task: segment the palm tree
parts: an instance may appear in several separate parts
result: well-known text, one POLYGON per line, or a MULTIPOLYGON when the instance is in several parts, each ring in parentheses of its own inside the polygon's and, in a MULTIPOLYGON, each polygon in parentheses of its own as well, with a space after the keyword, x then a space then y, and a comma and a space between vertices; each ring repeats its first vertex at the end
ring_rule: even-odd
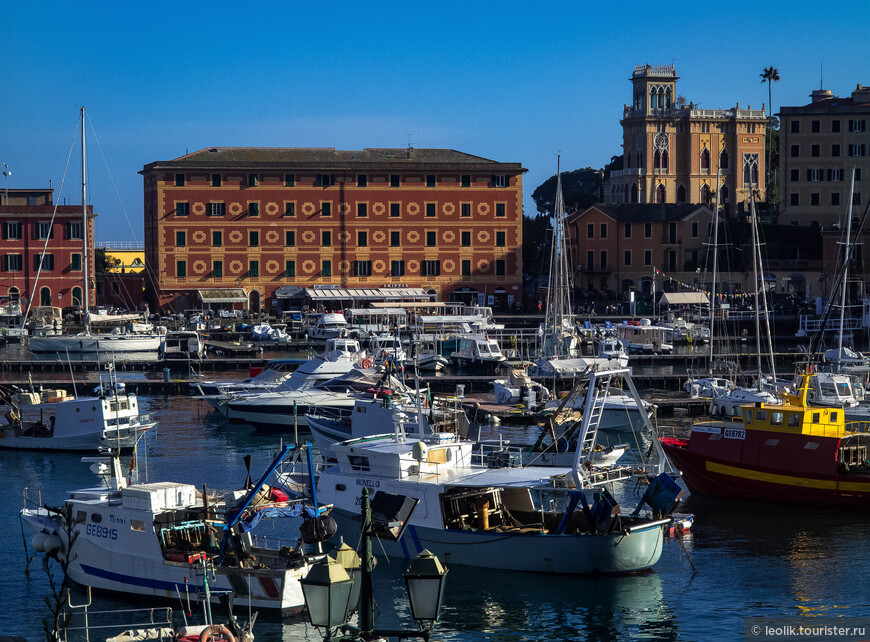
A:
POLYGON ((772 83, 781 80, 776 68, 772 66, 763 69, 763 71, 760 75, 762 84, 768 82, 769 97, 768 106, 768 126, 766 129, 766 146, 767 158, 765 163, 766 175, 766 193, 769 189, 771 172, 770 165, 771 154, 768 142, 773 138, 769 132, 772 116, 772 83))

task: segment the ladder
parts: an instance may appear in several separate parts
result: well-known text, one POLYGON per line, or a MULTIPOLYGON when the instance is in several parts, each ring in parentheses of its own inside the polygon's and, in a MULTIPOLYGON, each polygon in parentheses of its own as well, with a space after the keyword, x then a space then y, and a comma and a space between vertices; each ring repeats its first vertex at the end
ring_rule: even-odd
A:
POLYGON ((585 408, 590 410, 584 413, 578 440, 578 446, 587 461, 591 460, 597 438, 597 434, 613 375, 605 375, 602 382, 598 380, 598 376, 593 373, 590 379, 585 408))

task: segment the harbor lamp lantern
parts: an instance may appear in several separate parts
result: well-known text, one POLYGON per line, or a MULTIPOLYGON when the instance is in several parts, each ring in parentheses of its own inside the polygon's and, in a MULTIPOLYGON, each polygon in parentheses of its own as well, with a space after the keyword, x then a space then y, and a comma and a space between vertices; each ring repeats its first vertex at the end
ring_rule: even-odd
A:
POLYGON ((412 562, 404 576, 412 612, 413 618, 424 631, 430 631, 438 617, 442 601, 445 583, 444 581, 447 571, 430 551, 424 549, 412 562))
POLYGON ((342 543, 336 552, 336 560, 352 579, 353 585, 349 599, 348 614, 352 613, 358 609, 360 597, 362 563, 360 557, 355 550, 350 547, 347 543, 342 543))
POLYGON ((304 599, 312 626, 325 628, 330 631, 346 623, 348 611, 349 599, 354 582, 341 565, 333 559, 328 557, 322 561, 312 566, 306 577, 300 580, 302 587, 304 599))

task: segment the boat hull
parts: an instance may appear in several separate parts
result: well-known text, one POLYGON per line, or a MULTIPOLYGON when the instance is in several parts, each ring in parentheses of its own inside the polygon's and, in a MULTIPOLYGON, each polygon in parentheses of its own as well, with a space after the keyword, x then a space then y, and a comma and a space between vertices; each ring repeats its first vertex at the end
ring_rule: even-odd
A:
POLYGON ((96 452, 103 448, 119 448, 123 451, 131 450, 135 445, 139 436, 157 423, 141 424, 132 430, 123 430, 118 433, 108 434, 104 437, 98 433, 77 435, 66 437, 48 437, 4 436, 0 432, 0 449, 17 450, 61 451, 78 452, 96 452))
MULTIPOLYGON (((429 527, 409 525, 402 539, 398 542, 380 540, 388 557, 399 559, 413 559, 425 548, 449 565, 455 564, 503 570, 558 574, 626 574, 648 569, 658 561, 662 551, 663 529, 659 524, 636 530, 627 536, 622 533, 607 535, 576 534, 566 535, 500 533, 435 529, 429 527)), ((332 514, 339 526, 339 532, 347 539, 355 540, 359 531, 359 516, 336 508, 332 514)))
POLYGON ((669 458, 681 472, 684 481, 692 492, 722 498, 793 504, 823 506, 839 505, 848 506, 870 506, 870 476, 854 475, 824 474, 792 471, 771 465, 754 465, 744 462, 713 457, 691 452, 688 447, 675 444, 666 439, 662 445, 669 458))
POLYGON ((129 335, 95 334, 78 336, 58 335, 39 337, 30 337, 29 348, 32 353, 58 353, 62 355, 69 353, 105 353, 152 352, 157 353, 163 339, 158 335, 145 335, 141 336, 129 335))

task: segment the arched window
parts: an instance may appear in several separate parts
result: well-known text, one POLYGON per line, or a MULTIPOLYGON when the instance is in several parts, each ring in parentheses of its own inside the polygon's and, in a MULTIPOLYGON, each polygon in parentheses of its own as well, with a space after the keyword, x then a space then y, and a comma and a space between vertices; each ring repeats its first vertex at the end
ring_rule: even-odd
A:
POLYGON ((703 170, 709 170, 710 166, 710 155, 709 151, 705 148, 701 151, 700 158, 700 168, 703 170))
POLYGON ((72 305, 75 306, 82 307, 82 291, 80 287, 74 287, 72 290, 72 305))
POLYGON ((709 185, 705 184, 701 186, 701 202, 709 205, 710 197, 710 189, 709 185))
POLYGON ((52 301, 51 290, 47 287, 43 287, 40 291, 40 306, 52 306, 52 301))
POLYGON ((656 190, 656 202, 660 204, 664 204, 665 200, 666 192, 664 184, 659 184, 656 190))
POLYGON ((662 160, 661 153, 658 149, 654 153, 654 161, 653 165, 654 169, 661 169, 662 165, 662 160))
POLYGON ((678 185, 676 192, 676 201, 679 205, 686 202, 686 188, 682 185, 678 185))
POLYGON ((20 291, 18 287, 13 286, 8 289, 8 296, 11 303, 18 303, 20 299, 20 291))
POLYGON ((720 154, 720 158, 719 165, 720 169, 725 170, 729 168, 729 156, 727 150, 723 150, 720 154))
POLYGON ((729 213, 729 191, 727 185, 723 185, 720 189, 720 205, 724 213, 727 214, 729 213))
POLYGON ((637 203, 638 201, 638 188, 636 183, 633 183, 631 187, 631 198, 630 202, 633 203, 637 203))
POLYGON ((624 185, 623 193, 623 197, 621 201, 623 203, 628 203, 629 201, 629 188, 627 184, 624 185))
POLYGON ((661 157, 661 169, 668 170, 669 166, 669 155, 667 150, 663 150, 661 157))

